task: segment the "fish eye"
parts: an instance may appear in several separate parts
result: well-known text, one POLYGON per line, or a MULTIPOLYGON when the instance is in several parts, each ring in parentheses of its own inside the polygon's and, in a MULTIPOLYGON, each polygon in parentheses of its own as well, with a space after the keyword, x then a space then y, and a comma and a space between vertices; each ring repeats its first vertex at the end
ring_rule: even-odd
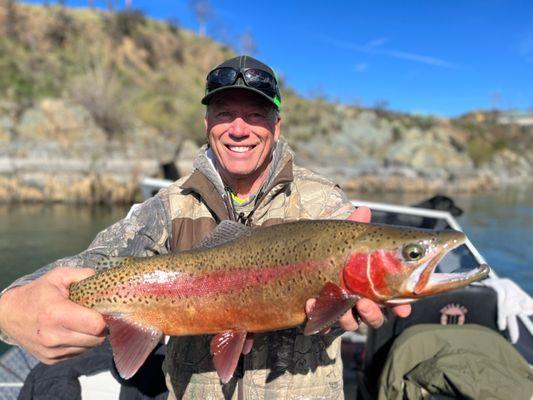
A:
POLYGON ((406 261, 417 261, 421 259, 424 255, 425 251, 424 247, 418 244, 407 244, 402 250, 402 254, 406 261))

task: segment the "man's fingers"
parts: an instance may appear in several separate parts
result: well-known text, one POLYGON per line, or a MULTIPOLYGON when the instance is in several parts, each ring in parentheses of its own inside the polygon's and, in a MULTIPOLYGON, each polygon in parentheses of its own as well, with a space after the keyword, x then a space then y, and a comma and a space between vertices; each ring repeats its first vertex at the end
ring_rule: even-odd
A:
POLYGON ((312 298, 307 300, 305 306, 305 310, 307 315, 311 313, 314 308, 314 307, 316 303, 316 299, 312 298))
POLYGON ((54 272, 56 272, 60 283, 66 287, 70 286, 73 283, 80 281, 89 277, 95 274, 95 270, 91 268, 61 268, 55 268, 54 272))
POLYGON ((358 329, 359 325, 356 320, 353 313, 352 309, 350 309, 344 314, 339 318, 339 325, 346 331, 355 331, 358 329))
POLYGON ((384 317, 378 305, 372 301, 368 299, 363 298, 358 301, 356 305, 357 311, 363 320, 371 327, 376 329, 380 327, 384 322, 384 317))
POLYGON ((74 303, 68 303, 61 308, 62 315, 60 317, 60 322, 62 327, 68 330, 94 336, 101 336, 105 335, 106 329, 106 325, 102 316, 96 311, 78 305, 74 303))
POLYGON ((70 359, 82 353, 87 350, 87 348, 81 347, 76 347, 62 347, 54 349, 48 349, 44 350, 42 354, 36 354, 37 358, 42 362, 49 365, 56 364, 62 361, 70 359))
POLYGON ((410 315, 411 311, 411 305, 409 304, 404 304, 400 305, 394 306, 393 305, 392 310, 397 316, 404 318, 410 315))
POLYGON ((369 223, 371 219, 371 211, 368 207, 364 206, 359 206, 348 218, 348 220, 352 221, 365 223, 369 223))

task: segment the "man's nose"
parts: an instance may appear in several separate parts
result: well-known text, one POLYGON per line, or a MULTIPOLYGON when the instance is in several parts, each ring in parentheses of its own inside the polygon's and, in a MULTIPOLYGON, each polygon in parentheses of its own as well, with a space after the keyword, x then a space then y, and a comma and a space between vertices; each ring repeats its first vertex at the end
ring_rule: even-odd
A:
POLYGON ((232 122, 230 126, 229 133, 231 135, 237 137, 241 137, 248 136, 249 134, 249 127, 242 117, 238 116, 232 122))

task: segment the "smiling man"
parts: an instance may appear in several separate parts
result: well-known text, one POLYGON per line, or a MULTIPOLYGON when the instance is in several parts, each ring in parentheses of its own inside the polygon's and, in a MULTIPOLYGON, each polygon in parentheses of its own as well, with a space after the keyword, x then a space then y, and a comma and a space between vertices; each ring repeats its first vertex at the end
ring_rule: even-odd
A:
MULTIPOLYGON (((182 196, 190 196, 184 189, 196 192, 197 202, 178 218, 174 219, 174 232, 198 232, 213 229, 218 220, 228 218, 253 226, 266 226, 299 219, 350 219, 369 222, 370 214, 368 209, 355 210, 337 185, 303 168, 294 165, 292 152, 281 136, 281 98, 274 70, 250 56, 240 56, 226 61, 211 71, 207 77, 206 94, 201 102, 207 106, 205 122, 209 145, 204 147, 195 163, 195 169, 191 176, 177 182, 171 191, 182 196)), ((340 318, 340 329, 334 329, 326 334, 307 337, 296 329, 255 335, 251 352, 243 356, 235 377, 228 385, 222 386, 209 358, 209 337, 172 337, 169 343, 165 363, 167 385, 175 397, 221 398, 225 396, 251 398, 303 398, 334 399, 343 398, 342 367, 340 352, 340 334, 345 330, 355 330, 359 326, 351 311, 340 318)), ((365 298, 357 303, 356 312, 369 324, 378 328, 384 321, 378 306, 365 298)), ((193 245, 184 235, 181 240, 176 237, 176 247, 182 249, 193 245)), ((410 310, 409 306, 401 306, 394 309, 398 315, 407 315, 410 310)), ((310 299, 306 306, 308 311, 313 308, 314 300, 310 299)), ((182 198, 177 204, 186 204, 188 200, 182 198)), ((196 238, 195 243, 203 237, 203 233, 196 238)))
MULTIPOLYGON (((338 186, 326 179, 294 164, 292 152, 280 134, 281 122, 281 98, 274 70, 247 55, 225 61, 207 75, 205 96, 201 102, 207 106, 205 121, 208 141, 197 156, 192 173, 160 191, 157 195, 132 209, 127 217, 101 232, 86 250, 77 255, 59 260, 13 283, 0 298, 0 336, 25 348, 46 364, 54 364, 77 355, 101 343, 105 336, 105 324, 101 315, 67 300, 69 285, 94 273, 93 267, 104 256, 149 256, 191 249, 209 235, 221 221, 230 219, 254 227, 266 226, 302 219, 352 219, 366 222, 371 219, 368 208, 355 210, 338 186)), ((227 385, 222 385, 211 361, 209 336, 171 337, 168 343, 164 369, 171 398, 221 399, 226 398, 296 398, 337 399, 343 397, 342 364, 340 354, 340 334, 345 330, 358 329, 355 313, 374 328, 384 323, 382 314, 377 304, 361 298, 354 309, 340 318, 339 326, 321 335, 305 336, 297 329, 255 335, 252 347, 246 349, 234 376, 227 385)), ((398 306, 393 309, 399 315, 408 315, 410 306, 398 306)), ((305 307, 309 313, 315 300, 309 299, 305 307)))

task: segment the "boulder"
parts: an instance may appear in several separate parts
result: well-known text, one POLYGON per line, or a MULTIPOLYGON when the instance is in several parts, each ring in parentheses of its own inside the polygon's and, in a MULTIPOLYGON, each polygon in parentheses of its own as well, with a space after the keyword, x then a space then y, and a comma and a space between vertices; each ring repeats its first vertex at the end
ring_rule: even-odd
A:
POLYGON ((9 117, 5 115, 0 115, 0 148, 1 148, 11 141, 11 133, 13 126, 13 120, 9 117))
POLYGON ((417 170, 422 171, 429 169, 443 169, 449 171, 472 170, 473 164, 469 157, 464 153, 458 151, 451 144, 423 139, 425 140, 408 140, 396 143, 388 149, 385 157, 390 162, 394 162, 413 167, 417 170))
POLYGON ((94 156, 106 142, 106 135, 95 123, 89 112, 81 106, 70 103, 64 100, 47 98, 41 101, 36 105, 24 112, 15 128, 19 142, 32 147, 57 143, 62 151, 71 155, 82 156, 94 156), (93 149, 88 155, 85 151, 93 149))
POLYGON ((379 119, 374 112, 368 111, 363 111, 355 119, 344 119, 341 131, 333 136, 332 143, 334 147, 343 147, 347 149, 356 148, 365 153, 373 153, 377 150, 382 148, 392 141, 392 127, 390 123, 383 119, 379 119))

